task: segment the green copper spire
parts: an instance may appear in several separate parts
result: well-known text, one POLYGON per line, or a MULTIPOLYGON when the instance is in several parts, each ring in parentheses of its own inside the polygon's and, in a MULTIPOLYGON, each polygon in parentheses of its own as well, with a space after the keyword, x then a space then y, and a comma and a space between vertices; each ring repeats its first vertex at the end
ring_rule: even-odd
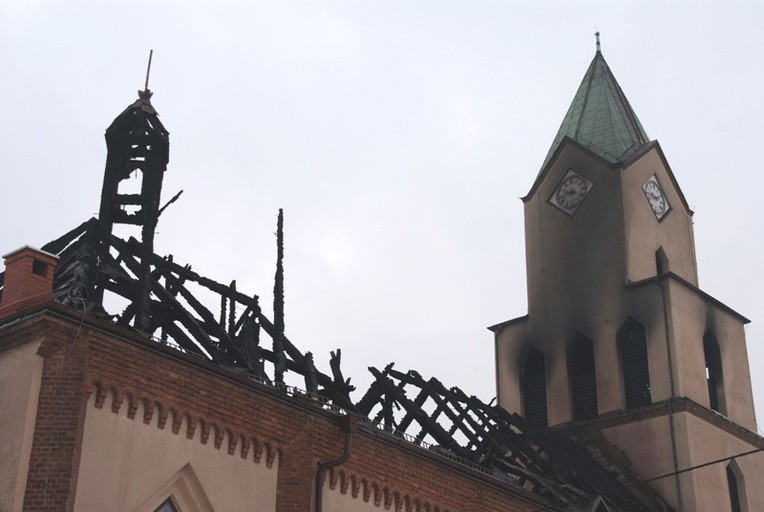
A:
POLYGON ((648 137, 602 55, 597 39, 597 51, 579 87, 542 166, 542 171, 566 135, 609 162, 616 163, 623 160, 649 141, 648 137))

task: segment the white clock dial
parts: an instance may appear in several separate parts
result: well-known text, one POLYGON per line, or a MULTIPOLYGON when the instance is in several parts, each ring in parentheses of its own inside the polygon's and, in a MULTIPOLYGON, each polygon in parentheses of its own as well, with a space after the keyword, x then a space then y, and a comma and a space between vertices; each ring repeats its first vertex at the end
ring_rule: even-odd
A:
POLYGON ((559 183, 549 200, 555 206, 566 213, 572 216, 581 205, 593 187, 594 183, 582 175, 570 168, 559 183))
POLYGON ((669 204, 655 175, 653 175, 646 181, 642 187, 649 205, 657 219, 660 220, 667 214, 670 208, 669 204))
POLYGON ((557 191, 557 204, 566 208, 572 208, 579 205, 583 200, 586 194, 588 187, 585 181, 578 176, 569 176, 562 181, 557 191))

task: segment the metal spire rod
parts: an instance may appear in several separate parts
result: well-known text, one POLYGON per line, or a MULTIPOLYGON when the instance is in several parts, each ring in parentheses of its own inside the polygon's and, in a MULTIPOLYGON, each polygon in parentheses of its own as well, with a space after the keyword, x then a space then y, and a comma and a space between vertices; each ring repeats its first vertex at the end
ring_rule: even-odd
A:
POLYGON ((145 85, 144 90, 148 90, 149 78, 152 59, 153 53, 153 49, 151 49, 150 52, 147 69, 145 85))
POLYGON ((596 51, 597 53, 601 53, 600 35, 599 31, 597 31, 595 32, 596 44, 596 51))

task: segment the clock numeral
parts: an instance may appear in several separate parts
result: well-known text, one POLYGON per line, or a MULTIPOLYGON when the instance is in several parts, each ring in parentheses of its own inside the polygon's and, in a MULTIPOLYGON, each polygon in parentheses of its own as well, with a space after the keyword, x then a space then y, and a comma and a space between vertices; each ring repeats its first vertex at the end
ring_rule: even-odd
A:
POLYGON ((593 183, 584 177, 569 169, 567 174, 563 178, 558 185, 550 201, 550 202, 570 215, 574 213, 586 197, 593 183))

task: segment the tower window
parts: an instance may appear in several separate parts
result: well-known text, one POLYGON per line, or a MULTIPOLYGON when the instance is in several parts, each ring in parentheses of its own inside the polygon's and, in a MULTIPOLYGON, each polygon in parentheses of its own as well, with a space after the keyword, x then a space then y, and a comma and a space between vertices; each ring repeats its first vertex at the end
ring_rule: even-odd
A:
POLYGON ((723 405, 724 392, 723 385, 723 376, 719 346, 713 334, 709 331, 703 336, 703 344, 705 360, 705 369, 708 391, 710 408, 715 411, 726 414, 723 405))
POLYGON ((732 512, 743 512, 743 509, 741 505, 739 483, 734 471, 732 467, 728 465, 726 468, 726 472, 728 485, 731 509, 732 512))
POLYGON ((661 275, 669 271, 669 264, 668 259, 665 252, 661 246, 655 253, 656 275, 660 276, 661 275))
POLYGON ((526 419, 535 424, 541 426, 548 426, 546 390, 545 362, 543 354, 535 348, 531 347, 530 351, 525 360, 522 366, 521 373, 521 390, 523 394, 524 408, 526 419))
POLYGON ((172 498, 169 498, 161 504, 155 511, 156 512, 178 512, 178 510, 173 503, 172 498))
POLYGON ((592 340, 580 333, 576 333, 568 353, 568 370, 571 389, 573 417, 574 421, 589 419, 595 417, 598 411, 595 364, 592 340))
POLYGON ((646 332, 644 326, 630 318, 624 324, 616 336, 620 354, 625 394, 626 409, 631 409, 651 404, 651 393, 646 342, 646 332))

